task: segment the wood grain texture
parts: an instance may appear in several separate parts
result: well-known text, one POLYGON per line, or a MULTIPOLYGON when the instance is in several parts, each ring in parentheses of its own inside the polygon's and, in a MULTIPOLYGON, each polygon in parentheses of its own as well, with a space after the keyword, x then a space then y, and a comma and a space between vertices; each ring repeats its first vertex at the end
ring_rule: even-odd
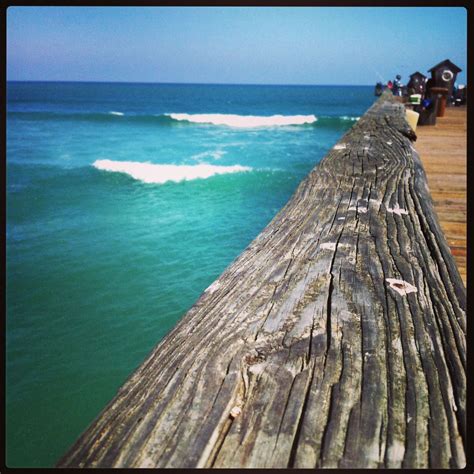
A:
POLYGON ((466 246, 467 188, 467 107, 447 107, 445 113, 445 117, 437 117, 437 125, 418 127, 416 147, 427 175, 427 179, 436 212, 439 218, 441 227, 445 234, 465 286, 467 281, 466 266, 467 251, 466 246))
POLYGON ((116 396, 59 462, 59 467, 295 467, 299 468, 460 467, 465 465, 466 324, 464 287, 433 209, 422 165, 411 141, 416 137, 404 119, 404 107, 385 93, 298 187, 293 197, 254 241, 201 296, 197 302, 122 387, 116 396))

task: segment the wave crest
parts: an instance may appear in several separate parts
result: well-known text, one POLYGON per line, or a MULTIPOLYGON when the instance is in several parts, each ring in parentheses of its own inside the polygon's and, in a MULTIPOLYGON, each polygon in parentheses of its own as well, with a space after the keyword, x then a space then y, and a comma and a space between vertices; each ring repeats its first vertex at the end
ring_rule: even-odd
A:
POLYGON ((232 114, 198 114, 176 113, 164 114, 175 120, 196 123, 219 125, 225 125, 233 127, 245 128, 262 127, 311 124, 317 121, 316 115, 303 115, 285 116, 281 115, 265 116, 257 116, 247 115, 247 116, 232 114))
POLYGON ((116 161, 104 159, 102 160, 96 160, 93 164, 94 167, 102 171, 125 173, 137 180, 147 183, 155 183, 162 184, 171 181, 178 182, 186 180, 205 179, 215 175, 249 171, 253 168, 239 165, 227 166, 219 166, 206 164, 186 165, 157 164, 128 161, 116 161))
POLYGON ((282 115, 264 116, 259 116, 228 114, 198 114, 176 113, 149 115, 151 114, 132 114, 116 111, 110 111, 106 113, 96 112, 69 113, 53 112, 37 112, 8 111, 8 118, 16 118, 22 120, 35 121, 39 120, 54 121, 83 121, 101 123, 120 123, 141 124, 155 126, 190 126, 202 124, 226 125, 232 127, 248 128, 257 127, 271 127, 289 125, 296 126, 327 127, 347 128, 360 118, 355 116, 330 116, 300 115, 286 116, 282 115))

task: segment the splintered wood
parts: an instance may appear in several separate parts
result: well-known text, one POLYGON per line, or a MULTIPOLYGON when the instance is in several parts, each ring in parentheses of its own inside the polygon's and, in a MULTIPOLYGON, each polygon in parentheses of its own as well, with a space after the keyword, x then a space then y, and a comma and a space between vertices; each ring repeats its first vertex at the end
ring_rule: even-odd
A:
POLYGON ((298 187, 290 201, 250 245, 203 294, 185 316, 120 389, 116 396, 59 462, 59 467, 132 467, 187 468, 191 467, 346 468, 459 468, 465 466, 466 400, 465 290, 432 206, 423 168, 411 141, 416 138, 404 119, 404 106, 385 93, 298 187))

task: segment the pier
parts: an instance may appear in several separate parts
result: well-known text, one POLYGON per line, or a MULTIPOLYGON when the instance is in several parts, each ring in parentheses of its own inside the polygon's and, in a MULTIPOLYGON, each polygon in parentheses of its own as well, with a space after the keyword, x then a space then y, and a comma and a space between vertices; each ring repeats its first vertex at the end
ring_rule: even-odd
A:
POLYGON ((429 188, 440 223, 465 285, 467 281, 466 270, 466 228, 467 178, 467 140, 466 136, 467 124, 467 119, 466 107, 448 107, 445 112, 445 116, 437 118, 436 125, 419 127, 417 129, 416 149, 419 154, 426 172, 429 188))
MULTIPOLYGON (((461 468, 465 466, 466 421, 466 313, 465 288, 433 206, 415 135, 405 120, 405 107, 386 92, 380 98, 301 183, 290 200, 261 233, 209 288, 123 385, 111 401, 59 462, 58 467, 232 468, 461 468)), ((435 193, 435 178, 427 178, 436 203, 455 198, 435 193)), ((440 158, 427 164, 428 172, 443 171, 445 162, 440 158)))

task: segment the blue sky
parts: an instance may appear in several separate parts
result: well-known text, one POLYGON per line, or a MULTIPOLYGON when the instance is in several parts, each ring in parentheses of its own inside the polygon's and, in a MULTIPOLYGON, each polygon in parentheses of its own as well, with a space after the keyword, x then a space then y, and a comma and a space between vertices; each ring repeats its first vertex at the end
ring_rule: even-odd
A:
POLYGON ((400 73, 405 84, 409 75, 417 70, 428 76, 427 69, 448 57, 464 71, 458 75, 458 83, 466 83, 467 51, 467 12, 461 7, 215 7, 9 7, 7 11, 7 80, 54 80, 156 82, 293 84, 372 84, 381 79, 387 81, 400 73))

